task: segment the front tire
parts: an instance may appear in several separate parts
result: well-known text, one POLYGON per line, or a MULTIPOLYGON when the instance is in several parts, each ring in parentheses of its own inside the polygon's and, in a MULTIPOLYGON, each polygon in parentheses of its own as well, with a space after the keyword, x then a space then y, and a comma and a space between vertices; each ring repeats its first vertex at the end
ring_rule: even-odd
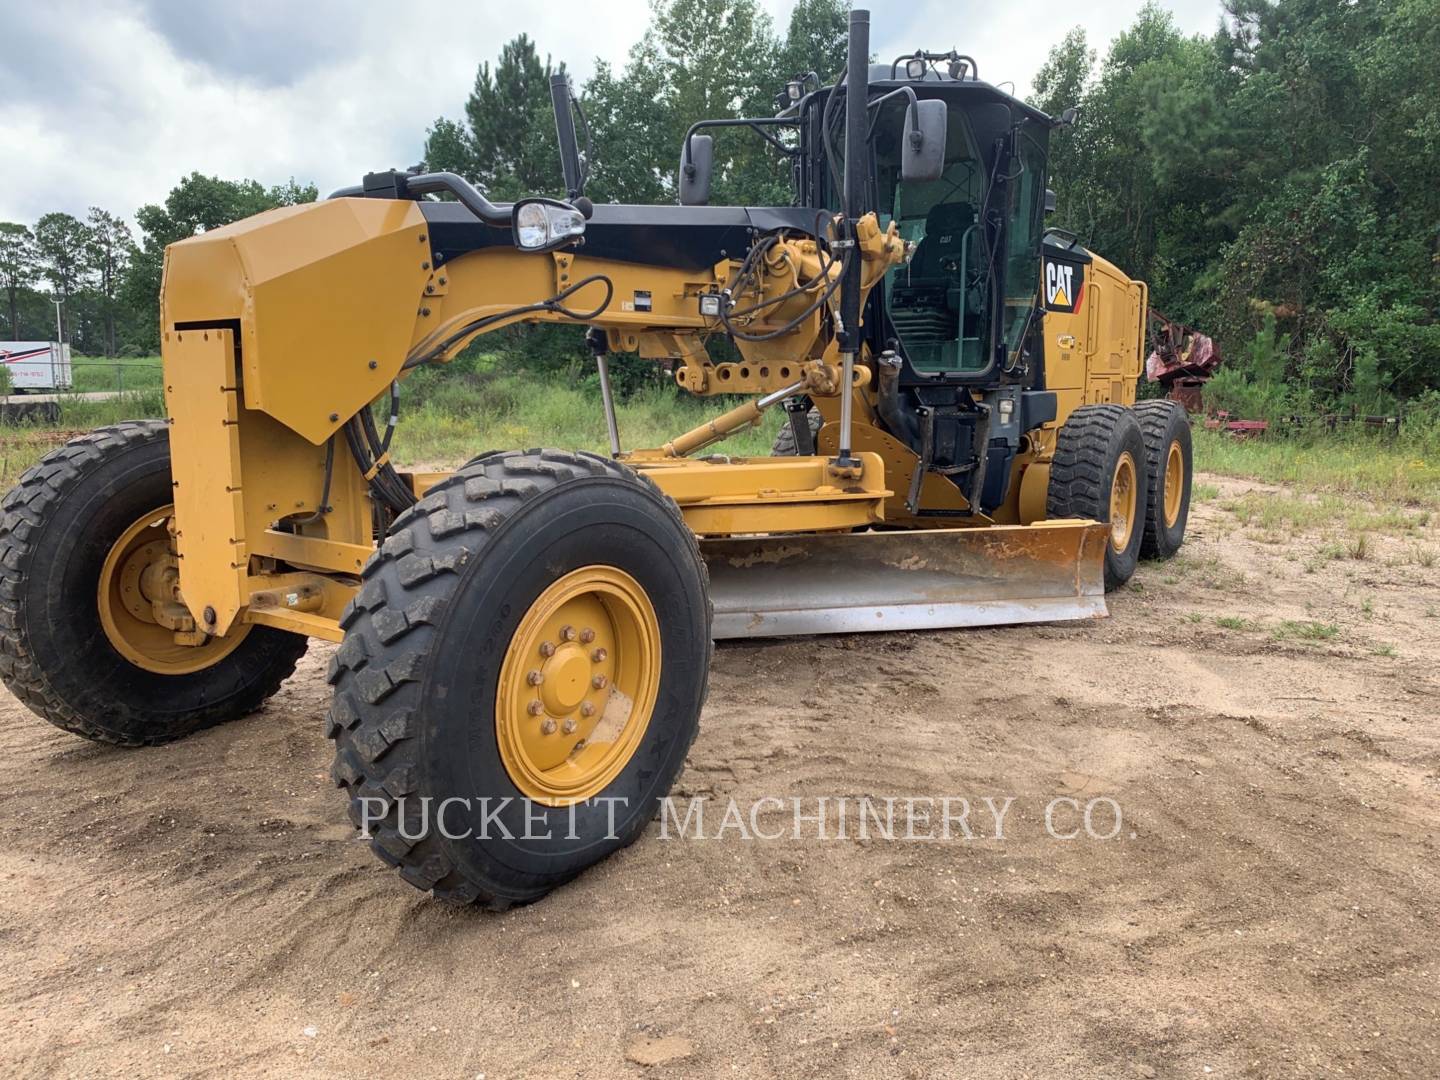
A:
POLYGON ((1105 590, 1109 592, 1125 584, 1135 572, 1139 557, 1147 505, 1146 450, 1141 428, 1133 410, 1114 404, 1085 405, 1073 411, 1060 429, 1051 466, 1047 499, 1047 518, 1086 518, 1111 524, 1111 538, 1106 550, 1104 570, 1105 590))
POLYGON ((164 421, 140 421, 103 428, 72 440, 26 471, 0 505, 0 677, 21 703, 60 728, 95 741, 126 746, 156 745, 250 713, 279 688, 309 644, 305 637, 261 626, 244 626, 200 646, 175 646, 172 633, 146 618, 144 603, 134 603, 147 553, 163 550, 169 542, 165 523, 172 497, 168 428, 164 421))
POLYGON ((397 520, 390 535, 362 571, 363 586, 340 620, 346 635, 329 672, 335 693, 327 734, 337 743, 332 776, 348 794, 351 820, 369 834, 372 851, 411 884, 447 901, 503 907, 536 899, 637 838, 678 776, 695 735, 705 694, 711 645, 708 582, 696 543, 674 504, 648 480, 616 462, 590 454, 547 450, 487 455, 438 485, 397 520))

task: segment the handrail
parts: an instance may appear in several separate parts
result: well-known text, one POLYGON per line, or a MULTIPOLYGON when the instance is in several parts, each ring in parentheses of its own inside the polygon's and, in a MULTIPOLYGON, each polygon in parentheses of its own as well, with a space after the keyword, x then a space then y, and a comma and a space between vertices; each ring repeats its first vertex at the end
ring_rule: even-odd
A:
POLYGON ((772 117, 708 119, 694 122, 687 131, 684 140, 684 156, 687 161, 691 160, 691 139, 696 132, 704 128, 721 127, 749 127, 779 151, 789 156, 796 156, 799 151, 782 143, 771 135, 762 130, 762 126, 797 127, 802 123, 798 117, 772 117))
MULTIPOLYGON (((492 203, 476 187, 459 175, 449 171, 415 174, 394 174, 397 188, 401 194, 417 196, 431 193, 448 192, 485 224, 507 228, 511 224, 514 203, 492 203)), ((328 195, 326 199, 364 197, 367 193, 363 184, 340 188, 328 195)))
POLYGON ((404 176, 404 185, 407 192, 417 194, 448 192, 487 225, 510 226, 513 215, 513 203, 492 203, 475 187, 457 174, 447 171, 404 176))
POLYGON ((890 78, 894 80, 902 62, 914 59, 922 60, 932 67, 935 61, 944 60, 957 64, 963 61, 968 66, 962 68, 959 78, 952 74, 952 81, 964 82, 967 69, 973 81, 978 82, 978 65, 972 57, 966 54, 960 54, 954 50, 944 53, 917 50, 913 53, 900 55, 891 65, 890 78))

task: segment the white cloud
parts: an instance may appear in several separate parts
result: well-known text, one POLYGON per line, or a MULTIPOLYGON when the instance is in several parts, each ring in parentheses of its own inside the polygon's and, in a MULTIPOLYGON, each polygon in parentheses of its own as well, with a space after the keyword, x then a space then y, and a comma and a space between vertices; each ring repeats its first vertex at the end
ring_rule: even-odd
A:
MULTIPOLYGON (((158 201, 188 171, 278 183, 290 178, 317 182, 322 192, 357 181, 366 170, 412 164, 420 154, 425 129, 438 115, 458 115, 480 59, 493 59, 503 42, 523 30, 582 79, 598 57, 619 64, 650 22, 648 0, 611 0, 591 5, 526 5, 477 0, 440 7, 306 0, 188 0, 0 0, 0 49, 7 67, 0 107, 0 156, 8 181, 0 187, 0 220, 31 221, 53 208, 80 214, 92 204, 129 216, 143 202, 158 201)), ((872 3, 872 50, 885 59, 921 46, 970 52, 988 81, 1014 80, 1022 94, 1050 46, 1079 21, 1100 49, 1135 16, 1140 0, 1078 8, 1046 0, 1007 7, 949 0, 899 0, 872 3)), ((1219 16, 1218 0, 1171 0, 1182 30, 1210 31, 1219 16)), ((763 0, 782 31, 794 0, 763 0)))

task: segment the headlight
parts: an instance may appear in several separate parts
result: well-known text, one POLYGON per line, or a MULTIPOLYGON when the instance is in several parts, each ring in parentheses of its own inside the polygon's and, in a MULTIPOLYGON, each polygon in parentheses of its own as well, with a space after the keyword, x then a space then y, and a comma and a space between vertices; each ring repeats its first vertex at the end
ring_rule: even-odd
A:
POLYGON ((524 250, 538 251, 561 245, 584 234, 586 220, 579 211, 569 205, 553 200, 533 199, 518 202, 513 209, 513 233, 516 246, 524 250))

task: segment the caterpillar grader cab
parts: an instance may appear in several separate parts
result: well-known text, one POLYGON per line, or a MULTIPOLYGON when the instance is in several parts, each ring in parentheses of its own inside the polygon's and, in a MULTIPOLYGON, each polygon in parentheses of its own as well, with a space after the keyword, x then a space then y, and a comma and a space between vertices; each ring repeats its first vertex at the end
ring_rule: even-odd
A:
POLYGON ((1058 122, 979 79, 970 58, 923 52, 871 67, 867 12, 853 11, 846 74, 831 87, 802 75, 785 87, 776 116, 696 123, 679 149, 678 206, 592 205, 567 82, 552 84, 566 196, 497 204, 455 174, 385 171, 318 203, 273 210, 170 246, 161 289, 165 420, 95 430, 47 456, 5 497, 0 535, 0 675, 19 700, 65 730, 126 747, 161 743, 256 709, 291 673, 311 637, 331 642, 333 776, 375 852, 411 883, 447 900, 503 906, 536 898, 639 835, 674 782, 696 733, 714 638, 933 628, 1097 617, 1142 552, 1165 557, 1183 541, 1190 479, 1189 426, 1169 402, 1135 404, 1147 290, 1045 222, 1048 138, 1058 122), (487 450, 452 472, 402 472, 389 454, 408 374, 448 362, 483 334, 524 321, 582 327, 599 375, 610 453, 555 449, 487 450), (681 392, 717 399, 715 418, 654 447, 626 445, 609 387, 609 357, 630 352, 665 365, 681 392), (794 179, 792 206, 709 206, 716 138, 764 138, 794 179), (780 452, 762 458, 725 455, 722 441, 778 407, 787 415, 780 452))

